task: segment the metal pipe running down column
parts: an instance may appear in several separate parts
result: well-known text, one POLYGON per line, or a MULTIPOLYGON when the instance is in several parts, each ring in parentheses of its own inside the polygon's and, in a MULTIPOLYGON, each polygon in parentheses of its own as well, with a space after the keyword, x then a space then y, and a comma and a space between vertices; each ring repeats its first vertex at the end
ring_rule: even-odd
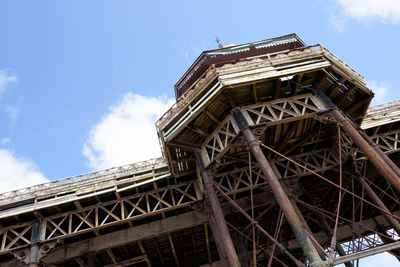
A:
POLYGON ((391 214, 389 210, 379 197, 373 190, 365 180, 365 178, 360 175, 356 175, 356 176, 362 185, 363 185, 366 192, 370 199, 378 205, 382 210, 386 211, 386 213, 380 210, 381 213, 385 218, 394 230, 400 235, 400 223, 393 217, 388 214, 391 214))
POLYGON ((213 232, 219 236, 215 239, 221 241, 220 243, 223 247, 224 255, 220 255, 221 258, 226 257, 230 267, 240 267, 240 263, 232 241, 222 210, 215 191, 214 186, 214 179, 210 174, 210 170, 204 167, 203 161, 199 151, 195 152, 196 161, 204 183, 204 187, 206 192, 211 209, 212 214, 214 219, 215 226, 217 231, 213 232))
MULTIPOLYGON (((354 143, 361 149, 366 156, 371 162, 385 178, 389 184, 391 184, 400 194, 400 180, 398 168, 395 164, 388 164, 387 159, 381 155, 384 153, 378 150, 380 149, 373 146, 366 140, 365 135, 361 134, 357 128, 348 120, 344 114, 337 109, 333 109, 330 113, 335 121, 337 121, 344 130, 349 136, 354 143), (394 169, 396 166, 397 170, 394 169)), ((372 142, 371 140, 368 141, 372 142)))
POLYGON ((248 122, 239 107, 232 110, 232 114, 235 121, 240 130, 243 135, 250 150, 256 159, 278 203, 282 209, 288 222, 296 237, 302 249, 304 254, 309 262, 311 267, 324 267, 328 266, 326 262, 322 261, 318 254, 318 253, 311 240, 308 236, 306 231, 289 200, 271 167, 262 151, 258 142, 250 128, 248 122))

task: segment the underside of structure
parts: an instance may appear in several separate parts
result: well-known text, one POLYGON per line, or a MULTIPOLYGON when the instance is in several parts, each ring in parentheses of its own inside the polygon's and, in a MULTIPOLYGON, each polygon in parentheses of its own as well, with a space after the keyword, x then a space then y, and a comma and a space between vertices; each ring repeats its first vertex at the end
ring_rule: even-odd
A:
POLYGON ((64 179, 11 192, 0 194, 0 262, 1 266, 209 266, 334 266, 344 263, 346 267, 357 266, 359 259, 387 251, 400 260, 400 169, 400 101, 369 108, 374 93, 367 88, 363 77, 321 45, 307 46, 295 34, 257 42, 204 51, 174 87, 178 101, 155 123, 164 157, 64 179))

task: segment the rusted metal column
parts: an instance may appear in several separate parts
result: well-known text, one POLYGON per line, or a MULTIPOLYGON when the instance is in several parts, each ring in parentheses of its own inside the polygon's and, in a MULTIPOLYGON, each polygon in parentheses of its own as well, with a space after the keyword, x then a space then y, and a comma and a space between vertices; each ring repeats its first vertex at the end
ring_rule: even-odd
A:
MULTIPOLYGON (((365 135, 361 134, 359 129, 357 129, 339 110, 335 109, 331 111, 333 119, 337 121, 346 132, 353 141, 363 152, 366 156, 377 169, 385 178, 389 184, 390 184, 400 193, 400 178, 398 174, 400 171, 394 171, 394 166, 398 169, 393 162, 393 164, 388 164, 388 159, 382 156, 383 152, 381 151, 379 152, 380 149, 373 146, 366 140, 365 135)), ((368 141, 372 142, 371 140, 368 141)))
POLYGON ((365 180, 365 178, 359 175, 355 175, 363 186, 370 199, 382 209, 383 210, 387 212, 383 212, 380 210, 381 213, 385 218, 394 230, 400 235, 400 224, 396 219, 389 215, 390 214, 391 214, 389 210, 379 197, 373 190, 365 180))
POLYGON ((304 254, 310 263, 310 267, 327 267, 326 263, 322 261, 318 254, 317 250, 314 246, 305 229, 302 223, 285 192, 262 151, 258 142, 250 128, 249 125, 242 112, 239 108, 234 108, 232 112, 233 117, 237 125, 241 131, 250 150, 256 159, 274 195, 295 235, 302 249, 304 254))
MULTIPOLYGON (((325 218, 318 214, 317 215, 317 216, 320 222, 320 225, 325 233, 329 236, 333 236, 333 231, 330 227, 325 218)), ((336 246, 335 248, 339 255, 341 256, 345 256, 346 254, 345 250, 343 248, 338 241, 337 243, 336 241, 336 246)), ((353 264, 350 262, 346 262, 344 263, 346 267, 353 267, 353 264)))
POLYGON ((45 229, 45 224, 40 220, 39 220, 34 223, 32 227, 31 240, 29 240, 33 243, 30 245, 29 252, 29 260, 27 260, 27 266, 30 267, 38 267, 40 262, 40 258, 44 255, 41 254, 40 247, 40 242, 44 239, 45 229))
POLYGON ((228 261, 225 253, 223 252, 224 250, 222 242, 218 233, 217 226, 216 228, 214 217, 213 219, 212 213, 209 209, 210 206, 208 200, 205 200, 207 205, 206 210, 211 231, 214 238, 215 243, 217 248, 218 254, 220 255, 220 259, 222 264, 222 267, 229 267, 228 261))
MULTIPOLYGON (((215 234, 218 235, 217 239, 221 241, 223 248, 224 253, 228 261, 229 267, 236 267, 240 266, 239 260, 234 247, 224 216, 214 188, 214 180, 209 170, 205 168, 199 151, 195 151, 195 155, 198 167, 202 177, 204 184, 205 191, 207 195, 216 228, 215 234)), ((223 255, 220 255, 222 259, 223 255)))
POLYGON ((39 267, 40 259, 41 257, 39 244, 37 242, 36 244, 32 244, 29 249, 29 260, 27 266, 30 267, 39 267))
POLYGON ((46 226, 46 221, 38 220, 33 223, 32 228, 31 236, 29 245, 25 247, 10 251, 15 256, 18 261, 24 264, 29 267, 38 267, 40 264, 40 259, 46 255, 56 244, 58 240, 55 240, 44 242, 46 226))
MULTIPOLYGON (((312 232, 308 224, 297 205, 294 199, 290 195, 289 190, 288 190, 284 181, 280 181, 280 183, 286 195, 288 195, 289 200, 292 206, 301 222, 307 233, 308 231, 310 237, 311 234, 312 236, 312 232)), ((316 240, 311 237, 310 238, 319 255, 322 260, 326 259, 326 255, 327 256, 324 250, 321 246, 316 240)))
MULTIPOLYGON (((307 232, 311 235, 313 234, 311 230, 308 225, 308 224, 298 208, 296 203, 291 198, 290 201, 296 213, 304 227, 307 232)), ((310 237, 311 240, 319 255, 322 260, 326 259, 326 255, 327 256, 324 250, 318 242, 314 239, 314 240, 310 237)))

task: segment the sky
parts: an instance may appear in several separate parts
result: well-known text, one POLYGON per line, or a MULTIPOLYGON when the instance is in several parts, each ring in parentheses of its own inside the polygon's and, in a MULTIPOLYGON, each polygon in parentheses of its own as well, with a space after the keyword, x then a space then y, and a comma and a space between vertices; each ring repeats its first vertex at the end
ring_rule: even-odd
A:
POLYGON ((397 87, 400 34, 400 0, 388 0, 230 1, 89 1, 24 1, 0 0, 0 191, 7 191, 39 183, 160 156, 160 152, 154 123, 174 102, 174 84, 203 50, 217 48, 216 36, 224 43, 247 43, 296 32, 309 45, 321 43, 365 77, 367 84, 376 94, 373 104, 377 104, 400 99, 400 91, 397 87))

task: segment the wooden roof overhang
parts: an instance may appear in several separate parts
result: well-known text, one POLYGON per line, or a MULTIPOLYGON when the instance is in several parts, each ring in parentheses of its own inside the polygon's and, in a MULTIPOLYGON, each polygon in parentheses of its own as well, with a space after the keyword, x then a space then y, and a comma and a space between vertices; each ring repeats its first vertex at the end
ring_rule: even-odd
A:
POLYGON ((231 45, 227 47, 205 51, 201 53, 201 54, 178 81, 175 86, 175 94, 177 99, 185 93, 189 88, 211 65, 216 64, 220 65, 225 63, 234 62, 241 58, 245 58, 268 54, 295 48, 307 46, 296 34, 290 34, 282 36, 245 44, 237 45, 231 45))
MULTIPOLYGON (((400 163, 400 130, 399 101, 366 110, 373 95, 367 88, 363 78, 323 47, 318 45, 285 51, 224 64, 211 66, 157 123, 157 127, 165 158, 146 163, 119 167, 82 176, 53 182, 53 185, 42 185, 5 194, 0 212, 0 262, 2 266, 18 266, 9 251, 28 245, 33 223, 39 220, 47 221, 45 241, 60 240, 53 251, 42 262, 62 266, 85 266, 88 261, 87 254, 94 254, 98 265, 116 266, 199 266, 219 260, 202 201, 203 197, 201 181, 196 177, 192 151, 205 144, 226 121, 235 106, 247 111, 262 106, 284 108, 283 103, 295 104, 303 99, 310 113, 295 119, 285 115, 277 121, 265 123, 266 129, 260 137, 261 142, 338 184, 338 132, 336 127, 314 118, 314 112, 319 110, 314 102, 315 91, 322 91, 342 110, 347 113, 396 164, 400 163)), ((249 210, 250 189, 255 197, 254 202, 256 219, 270 234, 276 230, 280 211, 254 159, 252 165, 252 175, 249 174, 248 150, 243 146, 231 146, 218 160, 215 184, 244 209, 249 210)), ((283 158, 264 150, 277 175, 288 188, 290 196, 298 205, 317 241, 326 249, 332 237, 321 228, 315 209, 323 209, 329 225, 333 226, 338 193, 336 188, 319 179, 311 172, 295 166, 283 158)), ((345 193, 342 200, 341 217, 337 238, 350 252, 352 239, 366 237, 368 243, 390 227, 377 210, 345 193)), ((343 186, 359 195, 363 194, 363 188, 352 179, 353 161, 365 164, 364 156, 343 134, 343 186)), ((391 212, 400 216, 400 206, 386 182, 371 164, 366 164, 367 177, 391 212)), ((251 243, 240 237, 235 229, 249 230, 249 222, 221 197, 221 205, 233 237, 235 244, 244 244, 245 249, 251 250, 251 243)), ((297 241, 287 224, 283 223, 279 239, 299 260, 303 257, 297 241)), ((257 232, 258 247, 257 258, 266 262, 271 241, 257 232)), ((282 254, 276 252, 277 258, 289 265, 293 264, 282 254)), ((273 266, 282 266, 274 261, 273 266)), ((291 114, 295 110, 285 110, 291 114)))
MULTIPOLYGON (((192 151, 203 145, 212 133, 229 114, 234 107, 244 107, 259 103, 263 103, 310 93, 315 90, 324 92, 335 104, 357 122, 361 122, 373 96, 372 92, 367 88, 363 77, 321 45, 315 45, 247 58, 243 58, 235 62, 218 65, 212 65, 177 101, 170 110, 165 113, 156 124, 164 155, 168 162, 173 174, 179 176, 194 170, 192 151)), ((300 125, 299 134, 304 133, 311 129, 304 128, 305 122, 300 125)), ((313 127, 312 122, 308 127, 313 127)))

